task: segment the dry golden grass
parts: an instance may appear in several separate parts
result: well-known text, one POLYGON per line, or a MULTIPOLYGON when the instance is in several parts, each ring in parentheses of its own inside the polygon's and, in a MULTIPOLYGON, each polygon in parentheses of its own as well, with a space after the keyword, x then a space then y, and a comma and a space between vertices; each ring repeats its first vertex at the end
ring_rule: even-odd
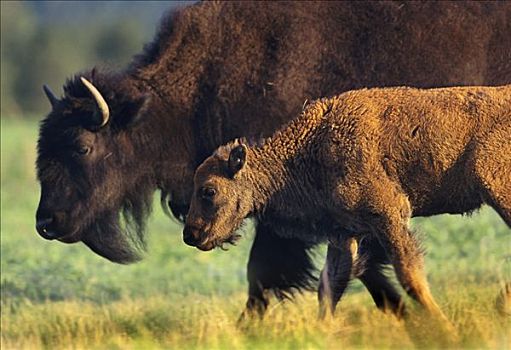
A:
MULTIPOLYGON (((236 321, 245 296, 241 293, 228 297, 194 295, 159 297, 137 300, 128 299, 104 305, 84 302, 55 302, 36 305, 29 303, 8 307, 4 305, 2 312, 2 349, 157 349, 230 349, 234 348, 283 349, 373 349, 441 348, 446 345, 425 317, 421 318, 416 307, 410 322, 406 323, 376 310, 364 291, 346 296, 334 318, 323 321, 317 320, 317 305, 314 294, 299 296, 295 302, 274 303, 264 320, 237 326, 236 321)), ((511 349, 510 318, 499 317, 493 306, 496 293, 495 285, 483 287, 454 285, 444 290, 445 294, 440 300, 444 309, 458 330, 461 341, 453 347, 487 349, 511 349)))

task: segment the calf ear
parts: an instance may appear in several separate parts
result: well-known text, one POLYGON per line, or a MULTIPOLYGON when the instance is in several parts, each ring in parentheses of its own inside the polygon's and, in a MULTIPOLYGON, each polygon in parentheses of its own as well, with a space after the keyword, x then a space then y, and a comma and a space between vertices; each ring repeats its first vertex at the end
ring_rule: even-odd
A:
POLYGON ((228 167, 230 176, 233 177, 242 169, 245 163, 246 159, 246 146, 244 145, 238 145, 231 150, 228 161, 228 167))

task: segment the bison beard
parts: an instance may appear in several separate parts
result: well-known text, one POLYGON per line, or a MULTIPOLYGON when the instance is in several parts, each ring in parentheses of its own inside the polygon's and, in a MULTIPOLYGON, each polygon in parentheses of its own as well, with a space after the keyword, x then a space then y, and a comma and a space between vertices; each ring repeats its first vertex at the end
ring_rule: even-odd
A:
POLYGON ((104 218, 96 223, 90 228, 89 232, 95 232, 92 234, 86 234, 83 241, 90 249, 99 255, 115 263, 126 264, 141 260, 141 255, 139 246, 143 245, 142 241, 135 242, 130 234, 124 234, 117 218, 104 218))
POLYGON ((126 264, 132 263, 141 260, 146 249, 146 243, 144 238, 145 228, 145 222, 151 211, 151 197, 149 193, 144 196, 139 196, 145 199, 136 201, 126 200, 122 208, 122 215, 116 210, 113 209, 103 215, 103 217, 97 220, 88 228, 82 241, 93 251, 99 255, 115 263, 126 264))

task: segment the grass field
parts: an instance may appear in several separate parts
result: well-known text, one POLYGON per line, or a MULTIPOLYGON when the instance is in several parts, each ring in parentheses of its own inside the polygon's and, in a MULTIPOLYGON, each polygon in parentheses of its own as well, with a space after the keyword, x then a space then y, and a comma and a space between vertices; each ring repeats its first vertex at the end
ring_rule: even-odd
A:
MULTIPOLYGON (((335 318, 321 323, 316 318, 317 308, 315 294, 309 293, 299 296, 295 302, 273 303, 264 321, 236 328, 236 320, 245 303, 245 268, 252 236, 250 228, 237 246, 226 251, 200 252, 181 243, 181 227, 163 215, 160 208, 156 205, 149 226, 149 248, 146 258, 138 264, 126 266, 115 265, 95 255, 82 245, 67 245, 43 240, 35 232, 33 221, 40 191, 33 172, 38 123, 1 120, 1 349, 29 348, 140 349, 164 348, 219 349, 243 348, 256 349, 349 349, 438 347, 437 337, 419 317, 412 328, 376 310, 369 296, 358 281, 354 282, 340 305, 335 318)), ((470 217, 448 216, 414 220, 412 225, 423 234, 427 253, 426 264, 433 293, 447 315, 458 329, 461 341, 458 347, 500 349, 511 348, 510 319, 499 318, 494 308, 495 297, 504 279, 511 279, 510 262, 504 259, 511 254, 511 235, 508 228, 491 209, 486 208, 470 217)), ((317 255, 320 262, 324 249, 320 248, 317 255)))

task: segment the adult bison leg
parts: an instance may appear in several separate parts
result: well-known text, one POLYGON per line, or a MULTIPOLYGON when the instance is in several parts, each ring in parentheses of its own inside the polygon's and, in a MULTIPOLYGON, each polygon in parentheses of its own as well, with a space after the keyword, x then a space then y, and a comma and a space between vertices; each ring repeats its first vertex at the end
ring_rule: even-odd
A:
POLYGON ((309 251, 313 246, 309 243, 291 238, 282 238, 276 234, 271 222, 258 222, 256 228, 256 235, 251 249, 247 269, 247 275, 249 286, 246 307, 240 317, 240 321, 256 316, 263 317, 269 302, 268 297, 271 291, 280 299, 291 297, 294 291, 301 290, 312 290, 316 288, 315 266, 312 261, 309 251))
POLYGON ((358 255, 364 259, 363 266, 360 273, 355 276, 363 283, 371 295, 377 307, 384 312, 390 311, 400 318, 405 314, 405 306, 402 297, 388 277, 385 273, 385 265, 390 263, 389 259, 385 251, 377 239, 363 239, 360 245, 358 255))
POLYGON ((354 266, 357 255, 357 241, 353 238, 346 238, 329 242, 327 253, 326 262, 321 274, 318 295, 320 306, 319 313, 319 317, 323 318, 328 314, 333 316, 337 304, 342 296, 351 278, 351 274, 354 266))

